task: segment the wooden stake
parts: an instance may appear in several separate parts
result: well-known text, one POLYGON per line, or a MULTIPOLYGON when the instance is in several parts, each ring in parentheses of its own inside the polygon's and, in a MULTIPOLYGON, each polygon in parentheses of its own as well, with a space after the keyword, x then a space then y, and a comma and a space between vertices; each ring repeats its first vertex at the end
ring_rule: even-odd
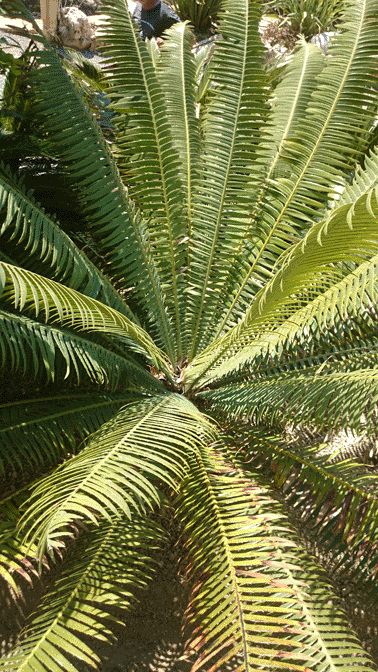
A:
POLYGON ((46 38, 50 41, 54 39, 56 35, 57 25, 59 6, 59 0, 40 0, 40 4, 41 16, 43 28, 43 32, 46 38))

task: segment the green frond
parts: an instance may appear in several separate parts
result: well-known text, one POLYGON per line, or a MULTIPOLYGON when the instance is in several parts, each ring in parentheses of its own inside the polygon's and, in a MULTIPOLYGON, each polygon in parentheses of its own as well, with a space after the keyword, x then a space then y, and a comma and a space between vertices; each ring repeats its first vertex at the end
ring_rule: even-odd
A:
MULTIPOLYGON (((316 78, 324 66, 325 56, 317 46, 303 41, 286 67, 284 80, 274 89, 272 97, 272 113, 260 150, 260 163, 264 163, 264 182, 270 186, 269 201, 273 203, 272 189, 275 181, 291 175, 292 168, 290 163, 282 158, 281 154, 287 141, 295 134, 296 129, 300 127, 312 94, 316 85, 316 78)), ((245 236, 234 250, 221 298, 214 308, 212 321, 216 327, 213 332, 215 339, 221 335, 233 314, 233 321, 236 316, 234 312, 236 307, 240 310, 239 302, 243 302, 244 289, 251 277, 248 261, 255 242, 263 237, 271 237, 268 227, 256 226, 256 216, 265 201, 265 190, 262 186, 252 207, 254 215, 250 217, 245 236)), ((268 243, 270 261, 266 266, 270 266, 272 259, 277 258, 298 233, 285 222, 268 243)), ((250 298, 260 290, 259 283, 249 286, 250 298)), ((269 278, 270 272, 266 267, 264 279, 269 278)), ((258 276, 263 277, 263 269, 259 269, 258 276)), ((298 231, 306 224, 301 222, 298 231)))
POLYGON ((263 374, 289 370, 294 371, 314 365, 320 367, 325 362, 342 359, 343 344, 352 329, 353 337, 345 356, 349 359, 348 366, 353 367, 353 362, 365 366, 375 365, 373 335, 376 328, 376 321, 373 306, 376 302, 376 294, 378 266, 378 257, 374 256, 371 261, 363 263, 356 269, 352 270, 343 280, 335 283, 333 287, 300 308, 290 313, 290 303, 285 308, 284 321, 273 330, 264 332, 248 345, 243 347, 230 358, 225 357, 223 361, 208 372, 201 382, 203 388, 209 386, 217 388, 231 382, 245 382, 257 368, 263 374), (333 335, 334 342, 324 349, 320 341, 324 330, 333 335), (278 360, 292 348, 292 358, 278 360), (359 332, 366 335, 366 341, 356 341, 360 336, 359 332), (366 355, 370 348, 373 359, 366 355), (270 360, 270 366, 263 360, 270 360), (306 348, 302 340, 306 338, 306 348))
POLYGON ((149 234, 144 223, 136 212, 133 204, 123 184, 107 143, 94 116, 90 113, 82 97, 71 81, 54 49, 36 52, 38 68, 33 73, 32 86, 34 116, 47 140, 52 152, 64 167, 68 177, 76 187, 80 187, 82 212, 87 218, 99 249, 106 255, 108 274, 116 281, 122 278, 133 291, 133 298, 144 320, 148 321, 171 359, 175 359, 172 345, 174 341, 169 317, 166 309, 164 295, 151 254, 149 234))
POLYGON ((109 520, 113 517, 123 515, 130 518, 161 503, 160 487, 163 483, 175 489, 177 480, 181 480, 187 469, 187 459, 200 442, 207 440, 211 432, 210 425, 192 404, 180 395, 165 394, 136 401, 122 409, 96 433, 90 437, 85 448, 47 477, 34 489, 26 512, 21 522, 21 527, 30 541, 38 543, 39 554, 65 535, 69 525, 78 520, 87 520, 97 524, 100 518, 109 520))
POLYGON ((251 209, 251 200, 262 177, 257 166, 252 169, 253 162, 258 158, 257 149, 261 136, 260 130, 266 115, 266 100, 268 93, 263 74, 263 49, 257 27, 260 16, 257 5, 246 1, 226 0, 223 4, 223 13, 219 28, 222 39, 217 40, 211 62, 211 85, 208 93, 209 101, 202 121, 203 143, 203 162, 200 182, 194 194, 193 239, 190 253, 193 259, 189 275, 188 336, 192 343, 189 360, 195 355, 200 337, 211 323, 211 307, 222 294, 224 277, 228 272, 233 252, 245 235, 246 226, 251 209))
POLYGON ((42 318, 46 321, 60 322, 64 326, 90 332, 105 333, 130 344, 138 351, 142 351, 159 368, 167 369, 167 362, 164 355, 153 342, 146 332, 119 312, 99 302, 76 291, 47 278, 23 269, 0 262, 0 297, 6 306, 13 305, 16 310, 30 312, 37 318, 42 318))
POLYGON ((372 191, 372 189, 376 187, 377 183, 378 155, 378 148, 374 148, 369 153, 364 156, 363 161, 363 166, 358 166, 353 175, 353 179, 350 184, 348 184, 341 194, 340 197, 335 200, 334 207, 336 208, 342 205, 357 201, 360 197, 372 191))
MULTIPOLYGON (((187 237, 190 241, 192 236, 193 196, 194 186, 198 180, 199 168, 201 157, 201 146, 199 132, 199 122, 196 115, 195 104, 196 65, 192 52, 193 34, 186 23, 176 23, 167 31, 157 72, 160 83, 163 90, 166 104, 166 110, 174 134, 176 146, 180 156, 183 173, 182 199, 185 204, 185 211, 187 218, 187 237)), ((190 266, 190 251, 189 249, 186 265, 190 266)))
POLYGON ((247 471, 253 465, 263 465, 266 474, 272 474, 276 488, 280 488, 290 509, 298 516, 308 536, 322 557, 327 556, 328 566, 331 561, 333 570, 342 573, 362 589, 367 600, 378 601, 376 581, 378 559, 376 477, 367 464, 350 458, 335 458, 335 447, 326 443, 310 447, 300 446, 295 442, 284 444, 282 436, 267 432, 266 429, 247 430, 243 452, 247 471))
POLYGON ((356 637, 349 629, 347 619, 333 604, 331 588, 313 561, 300 549, 280 506, 273 498, 261 477, 246 473, 213 452, 191 458, 191 472, 183 484, 180 514, 186 522, 185 533, 195 581, 189 613, 196 627, 190 643, 199 656, 193 670, 211 664, 210 669, 215 670, 221 662, 232 660, 232 669, 239 672, 260 668, 320 672, 325 670, 348 671, 374 670, 373 664, 360 646, 356 637))
POLYGON ((280 150, 280 166, 289 165, 289 175, 281 177, 275 175, 266 185, 264 195, 259 197, 258 211, 253 214, 253 225, 249 230, 249 243, 245 247, 232 286, 226 289, 229 296, 232 291, 232 301, 228 300, 224 318, 220 322, 221 329, 232 326, 246 311, 256 295, 260 286, 270 280, 277 259, 300 234, 303 228, 309 228, 315 218, 321 215, 329 199, 333 199, 345 186, 351 172, 369 144, 369 138, 374 128, 377 103, 375 84, 374 55, 377 50, 376 0, 362 0, 349 5, 348 17, 343 30, 334 41, 326 67, 317 76, 315 89, 311 97, 307 111, 295 133, 286 139, 280 150))
POLYGON ((276 184, 282 192, 285 205, 279 216, 289 220, 299 218, 311 219, 321 203, 325 203, 333 188, 337 193, 358 159, 367 148, 377 106, 377 100, 373 91, 375 77, 373 61, 377 45, 376 20, 376 0, 360 0, 347 4, 342 28, 335 37, 329 51, 331 57, 327 61, 327 65, 317 77, 316 87, 309 104, 305 118, 295 137, 288 138, 282 156, 292 162, 293 174, 288 183, 276 184), (314 190, 314 178, 318 186, 314 190), (348 124, 343 123, 347 118, 348 124))
POLYGON ((0 310, 0 348, 3 364, 12 375, 17 372, 45 383, 69 381, 77 384, 86 381, 114 391, 120 387, 126 388, 137 384, 147 389, 161 389, 161 383, 150 375, 146 368, 139 364, 126 354, 123 356, 114 352, 108 347, 93 341, 90 334, 87 338, 64 329, 42 324, 21 315, 16 315, 0 310))
MULTIPOLYGON (((304 42, 292 57, 285 73, 285 79, 275 88, 271 102, 273 111, 262 142, 259 163, 266 163, 264 179, 269 184, 291 172, 291 165, 280 157, 286 143, 301 123, 316 84, 316 78, 324 66, 325 57, 322 51, 314 45, 304 42)), ((246 242, 264 236, 269 236, 269 231, 265 229, 256 229, 255 217, 251 216, 244 236, 235 247, 228 271, 228 275, 225 279, 222 294, 217 305, 213 307, 212 322, 217 329, 213 329, 213 338, 220 337, 242 295, 250 277, 248 259, 251 247, 246 242)), ((276 257, 284 248, 284 244, 291 244, 295 231, 286 225, 279 230, 280 243, 275 235, 268 252, 276 257)), ((254 202, 252 206, 255 216, 264 201, 265 190, 261 188, 254 202)), ((251 294, 260 290, 257 282, 254 287, 250 287, 251 294)))
POLYGON ((90 528, 85 539, 79 540, 74 553, 64 562, 60 577, 44 597, 37 611, 30 617, 29 622, 21 633, 19 643, 0 663, 3 671, 32 672, 36 670, 50 672, 75 672, 81 670, 83 662, 93 668, 100 660, 87 643, 87 637, 101 641, 111 639, 112 634, 103 619, 115 620, 108 608, 115 605, 127 610, 132 600, 134 587, 144 587, 155 571, 150 558, 146 558, 146 550, 157 546, 163 533, 153 521, 136 519, 131 523, 123 518, 97 529, 90 528))
POLYGON ((211 400, 212 404, 223 412, 239 418, 245 416, 258 422, 275 423, 279 420, 304 424, 313 424, 320 428, 332 430, 349 427, 358 431, 370 423, 378 398, 378 357, 374 368, 335 372, 330 365, 331 372, 321 368, 325 365, 315 365, 303 372, 278 373, 274 375, 232 385, 227 385, 220 389, 202 392, 199 396, 204 399, 211 400))
POLYGON ((105 394, 89 392, 85 393, 71 391, 70 394, 59 394, 51 397, 13 402, 0 405, 1 426, 0 431, 0 468, 5 473, 11 468, 23 471, 45 465, 54 464, 75 450, 79 443, 96 431, 118 411, 120 407, 130 403, 131 394, 105 394))
MULTIPOLYGON (((264 153, 262 159, 267 162, 266 177, 267 183, 280 178, 282 174, 287 175, 288 164, 281 159, 281 152, 285 147, 285 143, 292 138, 301 126, 302 122, 316 85, 317 78, 325 65, 325 56, 321 49, 315 45, 301 39, 297 44, 295 53, 291 55, 290 60, 285 69, 284 79, 275 87, 272 97, 272 117, 266 133, 264 153)), ((254 207, 258 207, 258 202, 254 207)))
MULTIPOLYGON (((161 281, 166 290, 166 302, 174 320, 178 359, 183 355, 182 331, 183 305, 183 280, 181 273, 186 264, 186 246, 180 243, 187 235, 187 222, 184 215, 184 205, 182 197, 182 169, 181 158, 173 140, 164 97, 155 68, 147 49, 137 33, 125 0, 109 0, 103 8, 112 20, 105 25, 102 38, 105 44, 105 51, 113 64, 108 70, 108 79, 113 108, 129 115, 128 124, 123 123, 118 126, 117 144, 119 164, 130 177, 130 191, 148 222, 152 253, 156 263, 161 281)), ((172 85, 179 85, 178 81, 172 85)))
POLYGON ((12 175, 7 167, 0 165, 0 209, 1 221, 0 232, 3 248, 7 244, 15 256, 21 257, 23 266, 40 273, 46 274, 58 281, 88 296, 95 298, 125 314, 128 318, 134 319, 131 311, 123 301, 110 282, 85 256, 62 230, 52 217, 45 212, 42 206, 37 204, 30 193, 26 193, 21 182, 12 175))
POLYGON ((215 341, 196 358, 186 375, 186 379, 190 386, 219 360, 237 353, 239 365, 249 347, 256 343, 262 334, 267 343, 275 330, 278 338, 287 338, 290 328, 292 334, 316 318, 321 322, 330 321, 339 311, 344 317, 361 309, 365 303, 375 299, 375 279, 377 256, 373 256, 377 248, 378 238, 376 225, 378 213, 377 191, 375 186, 355 202, 340 206, 329 217, 313 226, 303 240, 293 245, 282 258, 281 264, 273 277, 257 295, 241 321, 224 336, 215 341), (287 329, 282 328, 286 321, 287 329))

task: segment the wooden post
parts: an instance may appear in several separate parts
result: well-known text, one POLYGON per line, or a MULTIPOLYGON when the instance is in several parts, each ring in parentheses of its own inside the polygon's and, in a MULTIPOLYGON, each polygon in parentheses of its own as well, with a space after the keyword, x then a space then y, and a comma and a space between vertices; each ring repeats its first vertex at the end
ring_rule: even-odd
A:
POLYGON ((42 23, 43 31, 47 39, 52 40, 55 38, 56 34, 58 16, 59 6, 59 0, 40 0, 40 6, 42 23))

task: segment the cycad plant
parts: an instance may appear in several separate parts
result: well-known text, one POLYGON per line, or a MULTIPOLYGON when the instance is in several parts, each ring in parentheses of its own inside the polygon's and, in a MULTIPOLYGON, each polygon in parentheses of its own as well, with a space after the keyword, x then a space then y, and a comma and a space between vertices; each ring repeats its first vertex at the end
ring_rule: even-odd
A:
POLYGON ((278 0, 268 0, 265 7, 266 11, 274 12, 283 18, 283 23, 289 22, 295 34, 299 34, 304 35, 307 39, 317 34, 327 30, 333 30, 338 21, 343 10, 344 0, 278 0))
MULTIPOLYGON (((43 573, 45 592, 14 645, 1 661, 2 670, 69 672, 99 665, 91 641, 111 636, 105 618, 112 606, 131 608, 136 587, 147 584, 153 569, 150 550, 166 544, 173 516, 186 560, 180 564, 190 586, 186 631, 194 669, 273 670, 304 672, 367 672, 377 669, 352 630, 320 562, 324 558, 365 588, 366 600, 376 601, 378 507, 374 469, 357 451, 330 452, 321 436, 344 429, 374 433, 378 382, 377 300, 378 296, 378 153, 374 146, 377 106, 378 0, 356 0, 347 6, 340 32, 327 57, 314 45, 300 44, 274 91, 264 68, 264 53, 258 33, 260 3, 250 0, 223 0, 219 37, 205 69, 195 60, 191 30, 185 22, 171 28, 161 49, 141 41, 132 24, 125 0, 108 0, 104 33, 107 87, 114 112, 114 144, 104 137, 76 82, 71 80, 54 49, 42 41, 28 75, 27 94, 40 151, 63 174, 67 202, 75 202, 81 238, 72 220, 69 236, 57 218, 4 162, 0 165, 1 245, 0 269, 3 377, 11 386, 2 408, 1 461, 4 494, 1 505, 0 566, 3 580, 16 600, 23 577, 43 573), (319 429, 319 442, 289 441, 288 426, 319 429), (297 520, 315 531, 317 560, 304 550, 297 520)), ((23 13, 15 0, 7 0, 8 9, 23 13)))
POLYGON ((181 19, 190 21, 190 22, 197 32, 205 32, 211 29, 217 21, 221 0, 171 0, 170 4, 172 5, 181 19))

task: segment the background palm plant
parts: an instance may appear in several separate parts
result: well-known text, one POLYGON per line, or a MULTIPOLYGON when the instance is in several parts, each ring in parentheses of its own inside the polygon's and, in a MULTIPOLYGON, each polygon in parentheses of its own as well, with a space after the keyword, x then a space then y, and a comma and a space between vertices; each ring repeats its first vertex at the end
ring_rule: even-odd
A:
POLYGON ((341 16, 345 4, 344 0, 285 0, 277 2, 276 0, 269 0, 266 4, 266 11, 273 12, 282 18, 283 23, 289 22, 293 30, 297 35, 301 34, 308 38, 324 31, 331 30, 334 28, 341 16))
MULTIPOLYGON (((376 474, 356 455, 332 455, 321 445, 301 445, 284 440, 288 423, 301 423, 329 431, 345 428, 374 432, 377 389, 377 359, 378 155, 373 143, 377 104, 378 0, 359 0, 347 7, 344 23, 328 60, 316 46, 301 43, 277 89, 271 91, 258 30, 260 3, 244 0, 223 0, 219 39, 206 68, 206 92, 204 96, 187 24, 173 26, 160 53, 137 37, 124 0, 108 0, 106 28, 107 81, 115 114, 116 140, 111 146, 53 48, 46 44, 36 54, 27 89, 39 151, 63 171, 67 199, 73 197, 86 228, 86 247, 74 233, 65 233, 51 207, 45 209, 5 163, 0 164, 1 246, 0 258, 1 336, 4 377, 19 376, 20 389, 2 403, 1 462, 3 477, 0 565, 3 580, 17 597, 21 577, 54 568, 53 577, 37 610, 30 615, 18 642, 1 661, 3 670, 76 670, 99 662, 91 641, 111 636, 103 621, 113 604, 128 610, 136 587, 146 584, 153 570, 148 550, 166 543, 168 514, 173 510, 188 559, 186 567, 191 593, 187 612, 189 624, 188 646, 197 654, 193 669, 215 670, 228 660, 233 670, 368 671, 377 669, 351 629, 321 566, 305 551, 290 513, 299 510, 315 524, 319 543, 366 588, 369 600, 376 600, 377 518, 376 474), (8 490, 9 475, 16 471, 16 489, 8 490)), ((24 12, 16 0, 7 1, 9 11, 24 12)))
POLYGON ((208 31, 217 22, 218 14, 221 4, 220 0, 172 0, 170 3, 180 17, 183 21, 188 20, 199 33, 208 31))

